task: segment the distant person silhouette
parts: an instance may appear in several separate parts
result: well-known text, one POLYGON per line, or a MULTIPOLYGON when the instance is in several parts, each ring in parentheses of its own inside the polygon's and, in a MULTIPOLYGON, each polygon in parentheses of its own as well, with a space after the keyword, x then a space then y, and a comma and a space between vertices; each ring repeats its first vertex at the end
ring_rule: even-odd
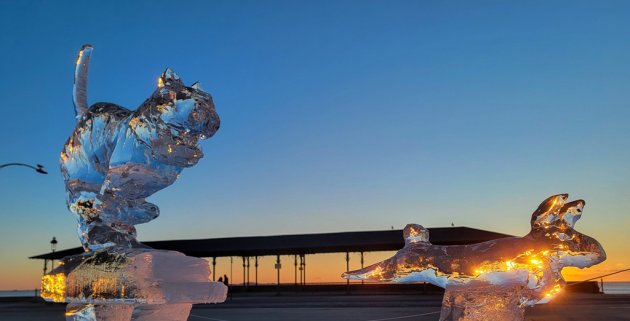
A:
POLYGON ((224 283, 223 278, 221 277, 219 277, 218 282, 224 283))
POLYGON ((223 282, 226 287, 228 287, 228 296, 231 300, 232 296, 232 291, 229 290, 229 279, 227 275, 225 273, 223 277, 223 282))

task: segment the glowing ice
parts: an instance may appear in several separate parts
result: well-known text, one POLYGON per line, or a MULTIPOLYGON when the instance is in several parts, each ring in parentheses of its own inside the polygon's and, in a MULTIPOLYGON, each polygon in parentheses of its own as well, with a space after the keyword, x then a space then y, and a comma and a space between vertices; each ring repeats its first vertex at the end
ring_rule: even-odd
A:
POLYGON ((112 103, 97 103, 88 108, 87 99, 87 76, 92 47, 86 44, 80 51, 75 70, 74 100, 77 124, 61 153, 61 169, 66 183, 68 207, 78 220, 78 234, 86 253, 64 258, 61 265, 42 278, 42 297, 49 301, 69 302, 66 320, 132 320, 173 320, 186 320, 192 304, 224 302, 227 290, 223 284, 209 281, 210 270, 206 260, 186 256, 179 252, 154 250, 138 242, 134 225, 149 222, 159 215, 158 207, 144 199, 173 183, 184 168, 195 165, 203 155, 198 145, 198 140, 210 137, 218 130, 220 122, 211 97, 197 83, 188 88, 173 71, 168 69, 159 77, 156 91, 134 112, 112 103))
POLYGON ((429 243, 429 231, 420 225, 410 224, 404 228, 405 246, 392 258, 359 270, 344 273, 342 277, 348 279, 384 281, 405 283, 426 282, 445 288, 440 320, 478 321, 485 320, 524 320, 524 307, 536 304, 546 303, 563 288, 565 283, 561 273, 562 268, 568 266, 583 268, 600 263, 606 259, 605 251, 596 240, 575 230, 572 225, 580 218, 585 202, 581 200, 566 202, 568 194, 561 194, 550 197, 541 203, 531 217, 531 232, 523 237, 506 238, 469 245, 440 246, 429 243))

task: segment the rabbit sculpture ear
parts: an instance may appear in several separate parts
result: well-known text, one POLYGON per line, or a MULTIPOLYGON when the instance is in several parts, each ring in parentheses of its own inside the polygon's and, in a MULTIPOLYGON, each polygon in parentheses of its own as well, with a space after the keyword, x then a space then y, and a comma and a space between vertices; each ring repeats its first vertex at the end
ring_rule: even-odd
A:
POLYGON ((93 47, 88 44, 84 44, 79 52, 76 62, 74 78, 73 96, 73 100, 75 108, 75 115, 78 121, 86 114, 88 109, 87 94, 87 82, 89 63, 93 47))
POLYGON ((531 219, 531 226, 532 230, 550 227, 557 221, 561 218, 560 213, 568 197, 568 194, 558 194, 545 199, 533 213, 531 219))
POLYGON ((573 228, 575 224, 581 217, 584 205, 585 205, 585 201, 581 200, 577 200, 565 204, 561 210, 560 209, 560 214, 562 222, 565 226, 569 228, 573 228))

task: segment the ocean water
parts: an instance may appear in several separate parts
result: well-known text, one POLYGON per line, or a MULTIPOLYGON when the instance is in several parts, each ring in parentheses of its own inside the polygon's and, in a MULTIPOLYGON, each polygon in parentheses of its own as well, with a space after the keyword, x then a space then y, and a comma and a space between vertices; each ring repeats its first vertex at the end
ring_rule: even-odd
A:
POLYGON ((603 289, 605 294, 630 294, 630 282, 604 282, 604 289, 603 289))
MULTIPOLYGON (((0 297, 32 297, 36 295, 35 290, 12 290, 8 291, 0 291, 0 297)), ((36 294, 39 295, 39 289, 36 294)))

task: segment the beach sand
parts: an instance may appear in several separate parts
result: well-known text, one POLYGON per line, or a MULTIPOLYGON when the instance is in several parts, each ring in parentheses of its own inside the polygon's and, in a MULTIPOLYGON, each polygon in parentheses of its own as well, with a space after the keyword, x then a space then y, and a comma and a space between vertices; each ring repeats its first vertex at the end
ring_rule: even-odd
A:
MULTIPOLYGON (((291 296, 286 294, 282 296, 245 296, 230 298, 225 304, 211 305, 195 305, 188 320, 193 321, 211 320, 220 321, 243 321, 248 320, 271 321, 294 321, 298 320, 311 321, 319 320, 334 321, 378 321, 393 320, 438 321, 441 299, 441 295, 339 295, 323 296, 307 295, 291 296)), ((582 294, 566 294, 560 296, 548 304, 526 309, 526 321, 575 321, 600 320, 613 321, 630 320, 630 295, 582 294)), ((65 305, 39 302, 32 300, 19 300, 15 302, 0 302, 0 321, 64 321, 65 305)))

